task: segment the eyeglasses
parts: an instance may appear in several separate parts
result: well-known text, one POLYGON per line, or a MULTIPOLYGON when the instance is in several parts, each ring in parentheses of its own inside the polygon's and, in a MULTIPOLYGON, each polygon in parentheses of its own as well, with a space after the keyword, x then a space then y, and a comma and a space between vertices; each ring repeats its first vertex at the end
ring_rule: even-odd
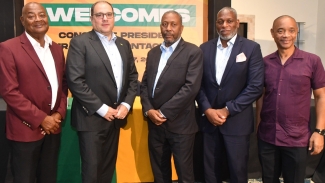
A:
POLYGON ((105 15, 107 15, 105 16, 109 19, 113 18, 114 14, 115 13, 110 12, 106 13, 97 13, 93 15, 98 19, 103 19, 105 15))

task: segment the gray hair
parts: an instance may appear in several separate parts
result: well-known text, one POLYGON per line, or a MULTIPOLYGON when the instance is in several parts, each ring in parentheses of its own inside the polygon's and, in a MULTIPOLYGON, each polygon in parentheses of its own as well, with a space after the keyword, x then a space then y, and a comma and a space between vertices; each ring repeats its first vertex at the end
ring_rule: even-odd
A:
POLYGON ((223 7, 222 9, 218 11, 217 15, 223 11, 227 10, 231 12, 233 12, 234 16, 235 14, 235 19, 237 19, 237 12, 234 8, 228 7, 223 7))

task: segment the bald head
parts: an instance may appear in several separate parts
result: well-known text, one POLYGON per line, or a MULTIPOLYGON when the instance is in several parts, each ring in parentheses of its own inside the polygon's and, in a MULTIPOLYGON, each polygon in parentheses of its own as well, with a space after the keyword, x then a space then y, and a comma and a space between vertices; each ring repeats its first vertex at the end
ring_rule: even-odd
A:
POLYGON ((30 3, 25 4, 23 8, 22 9, 22 16, 24 16, 27 12, 28 14, 28 10, 33 7, 39 7, 45 11, 45 9, 40 3, 36 2, 28 2, 30 3))
POLYGON ((25 5, 22 10, 22 15, 20 18, 21 22, 25 29, 28 34, 38 41, 43 40, 45 35, 49 28, 47 15, 46 12, 45 8, 39 3, 35 2, 30 2, 25 5))
POLYGON ((271 34, 274 39, 275 43, 277 44, 278 50, 294 50, 294 43, 295 43, 298 31, 298 29, 296 21, 293 17, 286 15, 282 15, 274 20, 273 25, 271 30, 271 34))
POLYGON ((272 27, 274 30, 275 25, 278 25, 276 24, 284 19, 289 19, 293 22, 294 22, 297 27, 297 25, 296 20, 292 17, 288 15, 284 15, 277 17, 273 22, 273 26, 272 27))

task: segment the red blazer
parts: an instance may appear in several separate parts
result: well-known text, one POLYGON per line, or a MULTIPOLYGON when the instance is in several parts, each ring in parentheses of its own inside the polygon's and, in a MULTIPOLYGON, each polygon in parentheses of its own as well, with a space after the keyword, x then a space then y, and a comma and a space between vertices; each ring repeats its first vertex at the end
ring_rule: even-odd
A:
MULTIPOLYGON (((7 104, 6 121, 6 135, 8 139, 16 141, 27 142, 36 141, 41 139, 45 136, 41 134, 40 125, 47 115, 50 115, 55 112, 59 112, 63 118, 65 117, 67 105, 67 86, 65 76, 65 62, 62 47, 53 42, 50 47, 55 63, 58 80, 58 90, 56 104, 51 112, 51 87, 43 66, 30 42, 26 36, 26 33, 24 33, 18 37, 0 43, 0 93, 7 104)), ((60 133, 61 129, 56 132, 60 133)))

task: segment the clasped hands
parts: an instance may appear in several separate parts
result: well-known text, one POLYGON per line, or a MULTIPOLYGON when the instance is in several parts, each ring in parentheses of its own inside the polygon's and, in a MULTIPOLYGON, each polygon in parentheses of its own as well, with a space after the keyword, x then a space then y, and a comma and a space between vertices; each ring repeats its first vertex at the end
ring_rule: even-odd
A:
POLYGON ((229 111, 225 108, 220 109, 216 109, 208 108, 204 113, 209 121, 209 122, 215 126, 219 126, 223 125, 226 121, 226 120, 229 115, 229 111))
POLYGON ((161 125, 162 123, 166 122, 167 119, 161 114, 160 110, 150 109, 149 111, 148 109, 147 115, 153 123, 157 125, 161 125))
POLYGON ((122 104, 121 104, 115 109, 111 107, 109 107, 109 109, 107 113, 105 114, 104 118, 109 121, 111 121, 115 119, 115 118, 118 119, 124 119, 127 115, 129 111, 128 111, 127 107, 122 104))
POLYGON ((50 116, 46 116, 44 120, 42 122, 40 126, 41 132, 44 135, 54 133, 59 129, 62 118, 61 114, 57 112, 55 112, 50 116))

